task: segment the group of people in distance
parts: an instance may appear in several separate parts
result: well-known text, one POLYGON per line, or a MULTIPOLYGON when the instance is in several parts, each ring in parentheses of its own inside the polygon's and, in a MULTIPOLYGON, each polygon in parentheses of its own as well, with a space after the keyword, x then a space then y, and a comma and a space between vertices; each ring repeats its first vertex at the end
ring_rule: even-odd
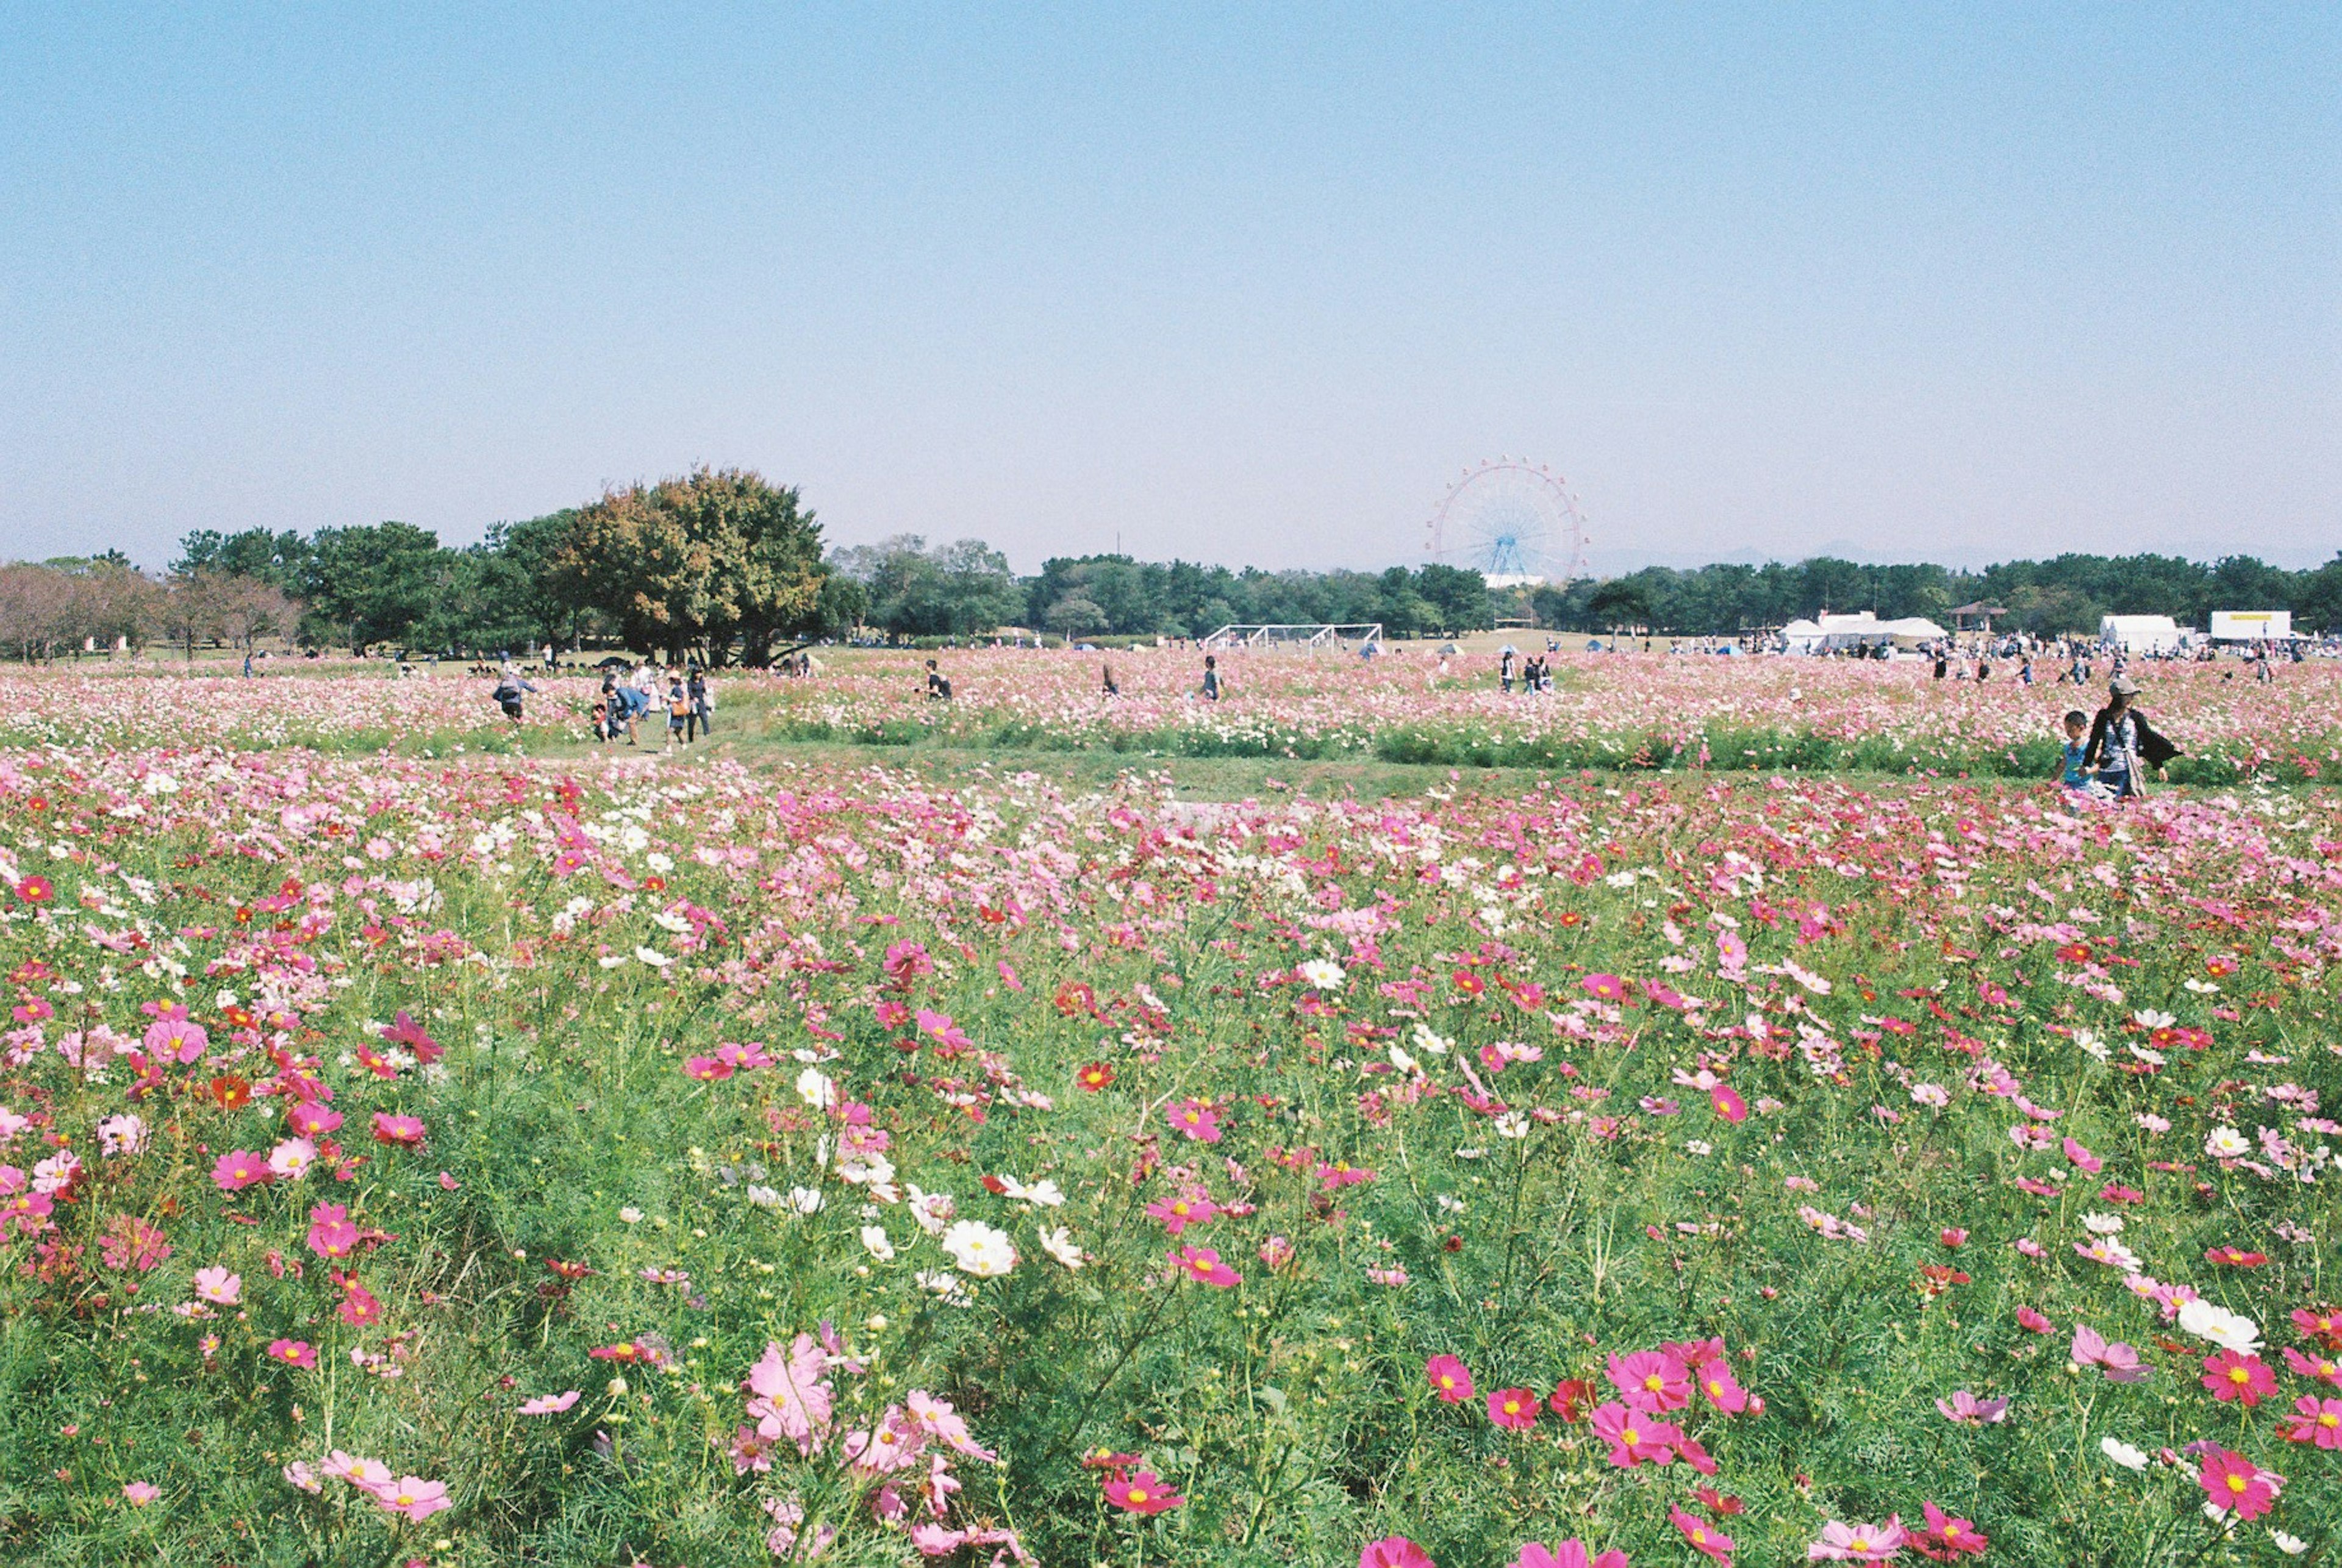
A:
POLYGON ((662 671, 653 664, 626 672, 615 667, 605 671, 601 688, 591 712, 596 740, 607 744, 617 740, 622 732, 628 746, 638 745, 638 724, 646 719, 656 726, 661 714, 666 720, 664 749, 693 744, 703 736, 711 734, 715 696, 703 670, 695 664, 687 671, 662 671))

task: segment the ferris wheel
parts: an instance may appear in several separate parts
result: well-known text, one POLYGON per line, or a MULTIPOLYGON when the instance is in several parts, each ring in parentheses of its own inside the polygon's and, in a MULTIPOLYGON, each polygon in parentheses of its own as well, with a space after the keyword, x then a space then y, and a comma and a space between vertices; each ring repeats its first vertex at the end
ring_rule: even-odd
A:
POLYGON ((1468 469, 1451 485, 1427 525, 1426 554, 1437 562, 1479 570, 1494 587, 1515 586, 1535 582, 1564 584, 1586 574, 1586 534, 1583 518, 1564 478, 1543 465, 1502 456, 1468 469))

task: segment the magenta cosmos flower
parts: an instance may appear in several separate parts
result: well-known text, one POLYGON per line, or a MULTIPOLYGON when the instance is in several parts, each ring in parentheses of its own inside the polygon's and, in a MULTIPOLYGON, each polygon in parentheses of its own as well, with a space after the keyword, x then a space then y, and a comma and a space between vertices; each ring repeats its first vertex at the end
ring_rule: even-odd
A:
POLYGON ((1406 1536, 1393 1535, 1366 1543, 1359 1560, 1359 1568, 1436 1568, 1433 1560, 1422 1548, 1406 1536))
POLYGON ((1628 1568, 1629 1560, 1624 1552, 1613 1549, 1593 1556, 1579 1538, 1569 1538, 1559 1542, 1551 1551, 1536 1542, 1523 1544, 1511 1568, 1628 1568))
POLYGON ((1169 1235, 1175 1239, 1188 1226, 1203 1224, 1218 1216, 1221 1211, 1207 1196, 1182 1193, 1156 1202, 1146 1206, 1144 1212, 1165 1225, 1169 1235))
POLYGON ((1507 1430, 1525 1431, 1534 1427, 1540 1398, 1532 1391, 1525 1388, 1510 1388, 1492 1392, 1486 1397, 1486 1410, 1492 1423, 1507 1430))
POLYGON ((1678 1505, 1670 1508, 1670 1522, 1694 1549, 1716 1562, 1728 1564, 1736 1544, 1735 1541, 1705 1518, 1688 1512, 1678 1505))
POLYGON ((376 1113, 372 1117, 373 1135, 375 1141, 389 1145, 419 1146, 425 1142, 425 1129, 421 1118, 376 1113))
POLYGON ((1189 1245, 1167 1255, 1174 1266, 1202 1283, 1222 1289, 1230 1288, 1241 1283, 1241 1276, 1225 1263, 1216 1250, 1189 1245))
POLYGON ((1643 1412, 1660 1413, 1686 1406, 1690 1399, 1690 1384, 1686 1368, 1680 1363, 1652 1350, 1609 1357, 1606 1374, 1626 1404, 1643 1412))
POLYGON ((2279 1434, 2288 1442, 2315 1443, 2319 1448, 2329 1450, 2342 1449, 2342 1400, 2326 1399, 2305 1395, 2295 1401, 2295 1413, 2286 1417, 2279 1434))
POLYGON ((1726 1085, 1718 1084, 1711 1090, 1711 1104, 1715 1114, 1730 1124, 1739 1124, 1745 1122, 1748 1114, 1748 1107, 1744 1098, 1726 1085))
POLYGON ((2225 1350, 2204 1359, 2205 1373, 2199 1382, 2221 1402, 2239 1402, 2247 1409, 2277 1393, 2277 1385, 2273 1370, 2256 1355, 2240 1353, 2232 1350, 2225 1350))
POLYGON ((1451 1354, 1441 1353, 1428 1358, 1426 1364, 1426 1373, 1435 1393, 1445 1402, 1454 1403, 1469 1399, 1475 1392, 1472 1376, 1465 1363, 1451 1354))
POLYGON ((317 1364, 317 1353, 315 1346, 305 1341, 280 1338, 271 1342, 266 1350, 268 1355, 288 1365, 314 1371, 317 1364))
POLYGON ((1186 1500, 1167 1486, 1153 1473, 1141 1470, 1126 1473, 1116 1473, 1104 1482, 1104 1493, 1107 1500, 1118 1508, 1144 1515, 1158 1514, 1183 1504, 1186 1500))
POLYGON ((1594 1411, 1590 1419, 1593 1431, 1611 1445, 1608 1461, 1615 1467, 1630 1468, 1646 1462, 1666 1463, 1674 1457, 1674 1445, 1681 1435, 1677 1429, 1646 1412, 1636 1411, 1616 1402, 1606 1403, 1594 1411))
POLYGON ((1700 1388, 1716 1408, 1724 1413, 1736 1414, 1750 1409, 1751 1396, 1736 1381, 1726 1362, 1719 1356, 1705 1363, 1698 1370, 1697 1376, 1700 1388))
POLYGON ((1932 1502, 1923 1503, 1927 1528, 1911 1533, 1910 1540, 1925 1557, 1937 1561, 1951 1562, 1965 1554, 1982 1554, 1988 1544, 1987 1538, 1975 1528, 1968 1520, 1947 1515, 1932 1502))
POLYGON ((1627 994, 1626 984, 1617 976, 1604 972, 1586 975, 1580 983, 1583 990, 1598 1000, 1608 1002, 1623 1000, 1627 994))
POLYGON ((1166 1118, 1170 1125, 1191 1140, 1214 1144, 1222 1141, 1222 1131, 1217 1123, 1216 1108, 1207 1103, 1191 1098, 1166 1108, 1166 1118))
POLYGON ((1809 1561, 1838 1561, 1875 1563, 1891 1560, 1908 1538, 1897 1515, 1881 1524, 1832 1521, 1826 1523, 1820 1537, 1808 1546, 1807 1555, 1809 1561))
POLYGON ((2202 1455, 2198 1480, 2212 1507, 2235 1513, 2247 1522, 2267 1513, 2273 1505, 2280 1479, 2263 1472, 2242 1455, 2215 1445, 2202 1455))

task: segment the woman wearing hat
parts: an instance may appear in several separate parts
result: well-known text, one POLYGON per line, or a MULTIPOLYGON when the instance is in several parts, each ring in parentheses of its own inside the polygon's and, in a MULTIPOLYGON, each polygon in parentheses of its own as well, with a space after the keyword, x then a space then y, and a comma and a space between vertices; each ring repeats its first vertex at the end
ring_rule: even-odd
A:
POLYGON ((2083 758, 2085 769, 2095 765, 2098 783, 2117 798, 2144 796, 2143 768, 2153 767, 2160 777, 2164 766, 2180 749, 2153 729, 2132 704, 2141 689, 2127 674, 2117 674, 2111 682, 2109 702, 2096 714, 2083 758))

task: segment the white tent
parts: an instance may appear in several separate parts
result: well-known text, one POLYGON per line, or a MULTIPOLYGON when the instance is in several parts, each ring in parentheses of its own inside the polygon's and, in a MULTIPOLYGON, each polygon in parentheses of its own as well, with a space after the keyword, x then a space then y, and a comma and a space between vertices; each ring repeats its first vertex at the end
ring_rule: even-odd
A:
POLYGON ((2103 616, 2098 635, 2101 641, 2128 652, 2161 654, 2179 650, 2185 639, 2174 618, 2161 615, 2108 615, 2103 616))

